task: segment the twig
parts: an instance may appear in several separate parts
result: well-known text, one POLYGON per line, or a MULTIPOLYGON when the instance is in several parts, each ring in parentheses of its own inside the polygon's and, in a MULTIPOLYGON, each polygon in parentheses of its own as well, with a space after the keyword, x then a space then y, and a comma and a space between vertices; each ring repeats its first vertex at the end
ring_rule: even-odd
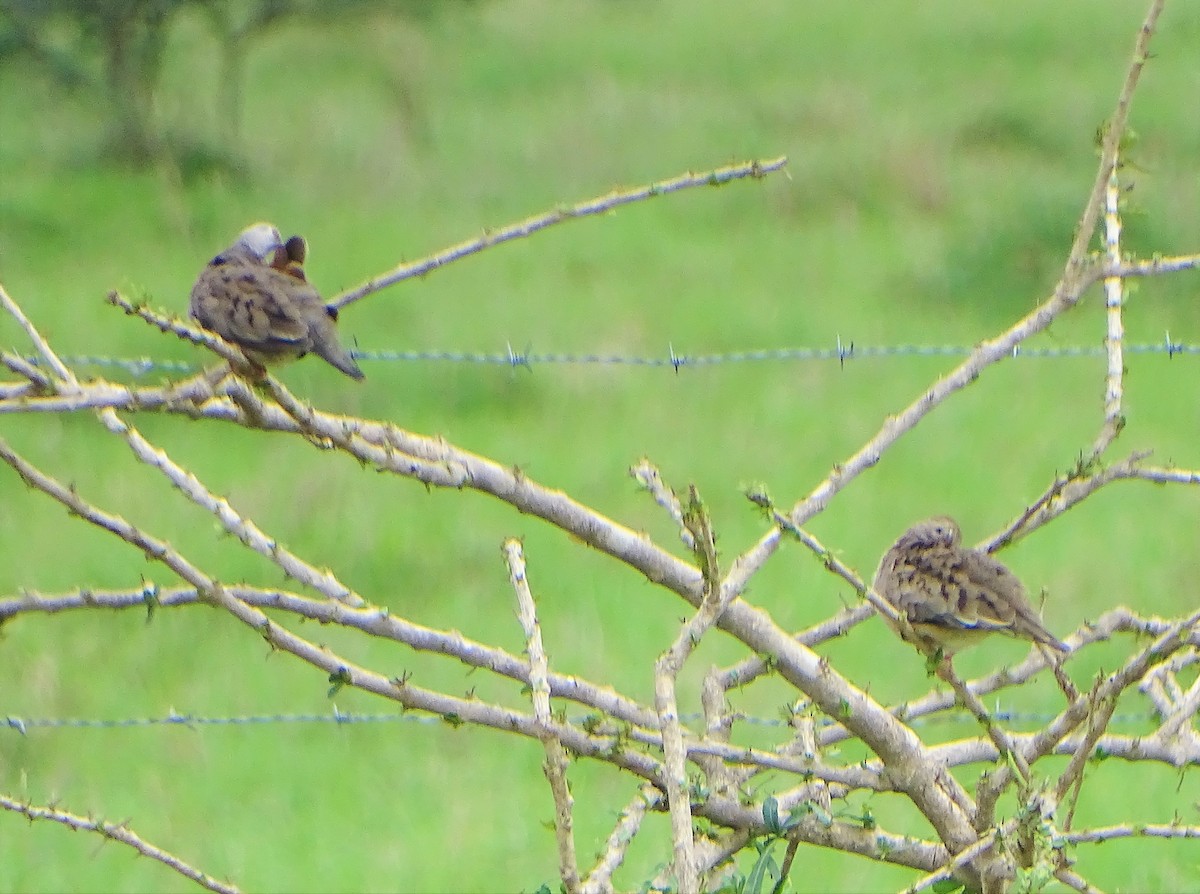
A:
POLYGON ((1151 277, 1171 273, 1200 269, 1200 255, 1193 254, 1181 256, 1156 256, 1148 260, 1119 260, 1105 264, 1101 272, 1104 277, 1128 278, 1133 277, 1151 277))
POLYGON ((624 205, 689 188, 710 185, 719 185, 747 177, 758 178, 781 169, 787 164, 786 156, 769 160, 746 162, 699 173, 688 173, 675 178, 624 191, 617 191, 570 206, 561 207, 487 233, 415 262, 401 264, 389 272, 376 277, 353 289, 333 297, 327 304, 335 309, 339 309, 372 293, 413 277, 425 275, 462 258, 499 244, 531 235, 550 226, 570 220, 609 212, 624 205))
POLYGON ((555 805, 555 825, 561 879, 566 890, 572 894, 577 894, 581 888, 573 831, 573 800, 566 777, 568 759, 561 742, 553 733, 548 675, 548 660, 544 648, 534 600, 529 587, 522 547, 519 540, 509 539, 503 543, 503 551, 518 604, 518 615, 525 636, 530 663, 529 683, 534 711, 534 724, 546 754, 543 770, 550 785, 555 805))
POLYGON ((0 360, 7 368, 29 380, 20 386, 20 392, 5 394, 4 399, 10 399, 26 396, 29 392, 49 391, 53 389, 52 380, 34 364, 22 358, 5 351, 0 353, 0 360))
MULTIPOLYGON (((323 624, 336 624, 372 636, 400 642, 416 650, 449 656, 469 667, 483 669, 525 684, 529 678, 529 665, 507 651, 471 640, 456 631, 440 631, 416 624, 387 611, 372 607, 354 609, 337 602, 313 599, 281 590, 226 585, 225 590, 238 600, 252 606, 280 610, 323 624)), ((120 609, 144 608, 151 599, 160 608, 207 604, 194 587, 162 587, 148 583, 142 587, 126 590, 85 590, 66 595, 44 596, 32 593, 0 600, 0 623, 23 613, 40 612, 50 613, 93 608, 120 609)), ((639 727, 656 727, 657 719, 653 712, 610 688, 597 686, 579 678, 551 672, 548 677, 552 697, 567 699, 612 716, 631 726, 631 734, 637 735, 639 727)), ((789 766, 788 770, 797 771, 799 767, 789 766)))
POLYGON ((268 536, 250 520, 236 511, 226 499, 217 497, 207 489, 197 477, 174 462, 163 450, 152 445, 135 429, 120 419, 113 410, 103 410, 100 414, 101 421, 114 433, 123 436, 138 459, 161 472, 178 490, 199 506, 214 515, 226 531, 239 539, 244 545, 275 563, 287 576, 333 599, 354 606, 363 606, 366 600, 342 582, 330 571, 322 572, 290 551, 276 540, 268 536))
POLYGON ((801 840, 799 836, 791 833, 788 837, 788 842, 784 857, 779 869, 779 877, 777 882, 771 894, 782 894, 785 885, 790 875, 792 865, 801 840))
MULTIPOLYGON (((1148 677, 1147 682, 1160 682, 1162 676, 1169 675, 1172 685, 1171 697, 1166 703, 1158 705, 1162 723, 1155 736, 1173 737, 1186 725, 1190 726, 1192 719, 1200 710, 1200 677, 1194 680, 1186 692, 1181 689, 1174 677, 1178 670, 1195 663, 1198 656, 1193 652, 1183 656, 1176 656, 1184 660, 1168 662, 1172 667, 1159 666, 1148 677)), ((1147 686, 1143 691, 1151 691, 1153 687, 1147 686)))
POLYGON ((93 832, 106 839, 115 841, 132 848, 143 856, 162 864, 204 888, 222 894, 239 894, 239 889, 230 883, 222 882, 188 864, 173 854, 148 842, 129 829, 126 823, 117 824, 83 817, 50 807, 42 807, 20 802, 5 795, 0 795, 0 807, 25 816, 30 822, 44 820, 58 823, 73 830, 93 832))
MULTIPOLYGON (((172 412, 198 417, 221 418, 212 408, 201 409, 200 404, 215 397, 213 388, 199 375, 170 387, 135 388, 103 381, 83 383, 71 392, 28 397, 23 394, 8 394, 0 398, 0 414, 27 413, 31 412, 62 413, 91 409, 142 410, 165 408, 172 412)), ((22 386, 28 390, 28 383, 22 386)))
POLYGON ((1031 775, 1027 762, 1016 748, 1007 733, 993 722, 985 707, 954 672, 950 661, 944 659, 937 668, 937 675, 950 685, 955 693, 957 700, 971 713, 982 726, 1001 754, 1011 758, 1025 785, 1029 783, 1031 775))
POLYGON ((637 834, 648 807, 657 801, 657 792, 653 787, 644 785, 622 811, 595 866, 584 881, 582 887, 583 894, 610 894, 613 890, 611 877, 623 862, 629 845, 637 834))
MULTIPOLYGON (((74 378, 69 369, 52 349, 49 344, 41 335, 21 309, 0 285, 0 306, 14 318, 54 373, 65 381, 73 381, 74 378)), ((48 380, 42 379, 49 386, 48 380)))
POLYGON ((981 544, 981 548, 990 553, 995 551, 1000 545, 1011 542, 1028 534, 1069 510, 1114 481, 1141 477, 1137 471, 1141 462, 1149 455, 1149 451, 1135 451, 1123 460, 1110 466, 1087 472, 1083 465, 1067 475, 1058 475, 1042 494, 1014 521, 1001 532, 981 544))
POLYGON ((1088 728, 1085 734, 1080 740, 1070 761, 1055 786, 1055 798, 1060 803, 1064 801, 1068 792, 1073 790, 1071 805, 1063 824, 1063 829, 1069 829, 1072 823, 1082 785, 1084 770, 1087 761, 1094 753, 1096 745, 1106 730, 1115 709, 1116 701, 1114 697, 1097 700, 1094 691, 1090 698, 1092 703, 1088 714, 1088 728))
POLYGON ((792 523, 790 517, 773 510, 772 515, 776 524, 813 552, 821 561, 826 570, 842 578, 851 585, 859 596, 866 597, 867 586, 854 570, 842 563, 831 550, 827 548, 814 536, 799 526, 792 523))
POLYGON ((941 881, 951 878, 957 870, 965 866, 984 853, 993 846, 996 834, 994 830, 989 830, 969 846, 965 848, 955 855, 953 860, 917 881, 905 890, 903 894, 914 894, 931 887, 941 881))
POLYGON ((195 326, 190 325, 172 316, 156 312, 142 305, 137 305, 127 299, 114 289, 108 293, 107 301, 130 315, 137 316, 164 332, 173 334, 183 340, 208 349, 229 363, 231 368, 256 380, 261 374, 261 368, 250 362, 238 348, 211 331, 195 326))
POLYGON ((646 457, 628 470, 631 476, 649 493, 653 496, 657 504, 667 512, 678 527, 680 539, 689 550, 693 550, 696 546, 694 538, 683 522, 683 510, 678 497, 662 480, 659 470, 646 457))
MULTIPOLYGON (((1172 768, 1181 767, 1181 752, 1159 741, 1143 736, 1128 736, 1109 733, 1099 739, 1089 757, 1117 758, 1131 762, 1158 762, 1172 768)), ((961 767, 976 763, 993 763, 1001 756, 994 743, 984 737, 968 740, 959 740, 930 748, 931 758, 941 761, 946 767, 961 767)), ((1059 740, 1047 753, 1070 758, 1076 754, 1085 740, 1084 736, 1074 735, 1059 740)), ((1038 733, 1010 734, 1014 744, 1023 750, 1037 745, 1038 733)), ((1183 765, 1200 764, 1200 744, 1190 743, 1182 756, 1183 765)), ((876 769, 877 762, 869 762, 864 770, 876 769)))
MULTIPOLYGON (((868 602, 864 602, 854 607, 842 610, 830 618, 823 621, 798 633, 794 637, 797 643, 810 647, 844 635, 851 629, 876 614, 874 606, 868 602)), ((725 669, 721 674, 721 685, 727 690, 747 685, 769 671, 771 666, 769 662, 759 657, 755 656, 743 660, 725 669)))
POLYGON ((1200 471, 1185 469, 1163 468, 1136 466, 1115 469, 1115 477, 1129 479, 1137 479, 1159 484, 1165 484, 1170 483, 1195 485, 1200 484, 1200 471))
POLYGON ((1062 842, 1072 844, 1095 843, 1124 838, 1200 839, 1200 826, 1179 824, 1124 824, 1064 833, 1060 836, 1062 842))
MULTIPOLYGON (((1107 332, 1105 342, 1108 358, 1104 404, 1104 421, 1092 448, 1091 456, 1096 459, 1109 447, 1123 427, 1122 404, 1124 369, 1123 349, 1124 331, 1122 314, 1123 302, 1123 281, 1118 277, 1106 277, 1103 283, 1106 301, 1107 332)), ((1105 258, 1110 266, 1116 266, 1121 260, 1120 240, 1122 227, 1119 207, 1120 193, 1118 177, 1118 166, 1114 163, 1105 191, 1105 258)))
POLYGON ((1101 890, 1097 888, 1071 869, 1064 867, 1059 867, 1055 872, 1055 877, 1065 885, 1082 894, 1104 894, 1101 890))
POLYGON ((691 652, 724 611, 733 594, 722 594, 720 573, 711 521, 693 485, 689 490, 689 501, 680 518, 693 539, 695 552, 704 580, 705 592, 698 610, 682 628, 674 643, 656 662, 654 675, 655 707, 659 717, 663 743, 666 786, 674 846, 674 866, 679 890, 684 894, 696 894, 699 889, 698 865, 695 860, 690 791, 686 771, 686 756, 676 697, 676 680, 691 652))

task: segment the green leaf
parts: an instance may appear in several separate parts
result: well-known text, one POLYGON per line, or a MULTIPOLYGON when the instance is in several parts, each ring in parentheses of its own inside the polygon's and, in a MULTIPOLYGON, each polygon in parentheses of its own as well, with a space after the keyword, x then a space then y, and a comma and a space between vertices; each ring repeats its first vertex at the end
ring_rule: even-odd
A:
POLYGON ((351 676, 348 668, 340 667, 328 677, 328 682, 332 684, 327 693, 328 698, 334 697, 343 687, 351 682, 351 676))
POLYGON ((748 894, 762 894, 764 887, 769 877, 778 877, 778 867, 770 852, 770 844, 763 850, 747 877, 744 891, 748 894))
POLYGON ((768 796, 763 802, 762 811, 765 826, 772 833, 777 835, 782 833, 783 829, 780 823, 778 809, 778 803, 776 798, 772 796, 768 796))
POLYGON ((783 824, 783 829, 785 832, 793 829, 801 823, 805 817, 816 812, 817 807, 812 801, 805 801, 795 806, 790 812, 788 818, 783 824))

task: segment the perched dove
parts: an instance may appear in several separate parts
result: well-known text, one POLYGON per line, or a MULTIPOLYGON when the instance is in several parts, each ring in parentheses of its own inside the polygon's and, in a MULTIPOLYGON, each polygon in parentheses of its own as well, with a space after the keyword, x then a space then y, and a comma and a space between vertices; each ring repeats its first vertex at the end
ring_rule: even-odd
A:
POLYGON ((882 558, 872 587, 905 617, 922 645, 932 650, 939 649, 947 656, 995 631, 1037 642, 1062 653, 1070 649, 1045 628, 1028 601, 1023 584, 1003 565, 984 552, 960 546, 961 533, 955 521, 948 517, 937 517, 916 524, 903 534, 882 558))
POLYGON ((213 258, 200 274, 191 292, 190 315, 201 325, 240 347, 253 363, 264 365, 301 357, 312 351, 354 380, 365 376, 338 340, 336 330, 337 311, 327 306, 305 278, 302 265, 307 252, 303 238, 293 237, 285 244, 274 226, 260 222, 244 230, 233 245, 213 258), (284 269, 275 269, 282 251, 284 269))

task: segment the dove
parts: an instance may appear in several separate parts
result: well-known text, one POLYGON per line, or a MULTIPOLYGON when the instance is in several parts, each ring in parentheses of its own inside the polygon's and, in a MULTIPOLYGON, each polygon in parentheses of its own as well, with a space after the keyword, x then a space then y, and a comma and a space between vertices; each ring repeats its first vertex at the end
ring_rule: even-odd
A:
POLYGON ((305 277, 302 265, 308 251, 303 239, 295 236, 284 244, 276 227, 262 222, 245 229, 234 244, 213 258, 199 275, 191 292, 190 315, 202 326, 238 346, 253 363, 263 366, 314 353, 348 376, 361 380, 365 375, 339 341, 336 332, 337 310, 327 306, 305 277), (284 270, 274 266, 282 251, 284 270))
POLYGON ((1070 649, 1044 627, 1029 602, 1023 585, 1005 566, 984 552, 960 546, 961 532, 953 518, 937 517, 916 524, 903 534, 882 558, 873 583, 876 592, 890 602, 907 621, 922 646, 948 656, 995 631, 1033 641, 1063 654, 1070 649))

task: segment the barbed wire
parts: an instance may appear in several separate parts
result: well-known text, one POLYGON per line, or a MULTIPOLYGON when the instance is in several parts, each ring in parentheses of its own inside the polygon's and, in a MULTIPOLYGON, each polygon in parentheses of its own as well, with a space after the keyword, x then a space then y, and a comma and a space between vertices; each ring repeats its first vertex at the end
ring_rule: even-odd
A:
MULTIPOLYGON (((445 722, 443 718, 435 715, 412 712, 363 713, 343 712, 335 706, 330 713, 282 713, 236 716, 208 716, 179 713, 173 710, 161 717, 91 718, 29 718, 10 715, 0 721, 0 726, 24 735, 35 729, 57 730, 66 729, 98 730, 171 726, 194 728, 225 726, 262 726, 276 724, 314 724, 359 725, 404 722, 431 725, 445 722)), ((1057 714, 1006 710, 998 707, 989 714, 996 722, 1013 723, 1046 723, 1056 718, 1057 714)), ((940 714, 931 716, 910 718, 907 722, 915 726, 955 722, 975 724, 977 720, 969 714, 940 714)), ((770 728, 791 727, 790 721, 780 718, 768 718, 737 714, 736 722, 770 728)), ((1157 716, 1150 711, 1112 716, 1112 724, 1129 724, 1153 722, 1157 716)), ((680 719, 685 722, 703 721, 703 714, 680 714, 680 719)), ((820 725, 831 725, 836 722, 826 717, 820 725)), ((571 721, 575 723, 583 722, 582 716, 571 721)))
MULTIPOLYGON (((665 355, 637 355, 559 352, 536 352, 528 347, 520 351, 507 344, 503 352, 431 350, 426 351, 352 350, 351 354, 357 360, 369 362, 427 362, 506 366, 530 369, 537 365, 602 365, 681 369, 756 362, 846 362, 861 359, 907 357, 968 356, 977 348, 973 345, 857 345, 839 338, 833 347, 791 347, 702 354, 681 353, 669 342, 665 355)), ((135 376, 158 372, 186 374, 199 371, 203 364, 148 358, 126 358, 101 355, 77 355, 64 358, 68 365, 121 369, 135 376)), ((1069 345, 1041 347, 1016 347, 1011 354, 1015 358, 1048 359, 1105 357, 1107 352, 1103 345, 1069 345)), ((1178 356, 1200 354, 1200 344, 1173 341, 1168 331, 1163 341, 1124 345, 1126 354, 1178 356)), ((30 356, 25 360, 35 366, 39 366, 39 358, 30 356)))

